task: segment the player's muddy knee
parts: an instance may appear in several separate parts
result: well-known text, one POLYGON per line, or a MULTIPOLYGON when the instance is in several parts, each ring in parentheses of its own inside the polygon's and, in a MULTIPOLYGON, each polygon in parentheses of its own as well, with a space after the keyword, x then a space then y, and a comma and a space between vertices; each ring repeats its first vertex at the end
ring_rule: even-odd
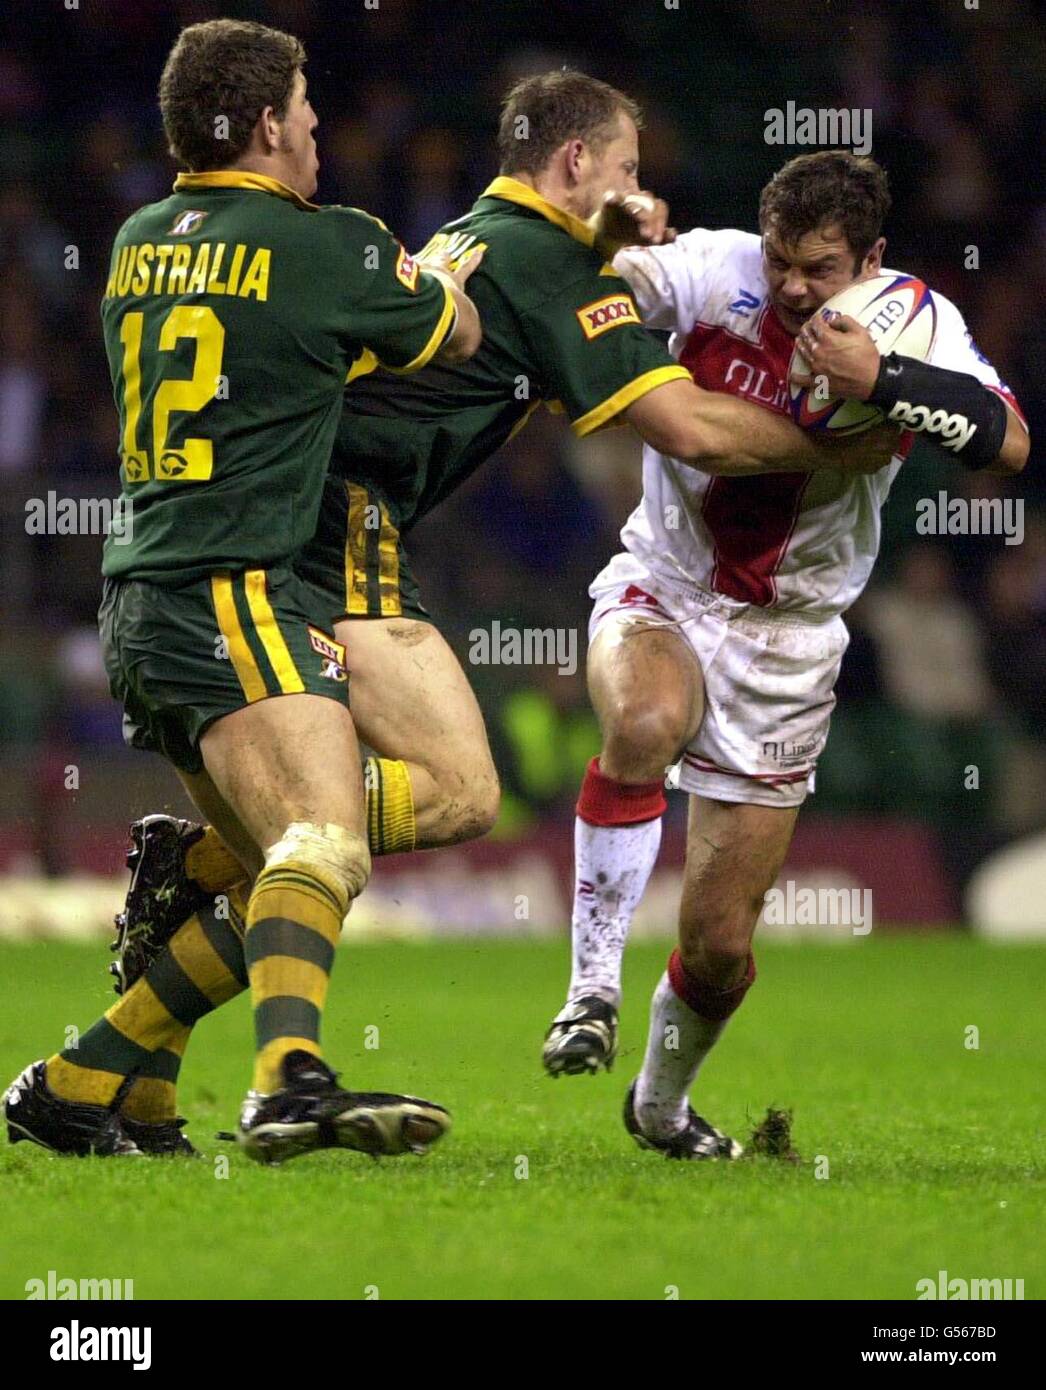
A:
POLYGON ((265 853, 265 868, 269 869, 287 861, 314 868, 325 877, 333 877, 351 902, 365 887, 371 873, 371 857, 366 838, 339 825, 328 823, 323 825, 295 822, 286 828, 280 840, 265 853))
POLYGON ((747 967, 751 945, 751 929, 749 925, 731 921, 727 918, 682 927, 680 937, 680 957, 687 971, 721 989, 734 985, 742 978, 747 967))
POLYGON ((500 782, 496 773, 491 769, 488 775, 474 785, 472 789, 469 825, 472 837, 480 837, 488 833, 494 826, 497 820, 500 808, 501 794, 500 782))
POLYGON ((605 728, 604 747, 601 762, 607 775, 621 779, 652 781, 663 776, 666 768, 677 759, 687 737, 686 714, 667 705, 627 702, 619 706, 605 728))
POLYGON ((482 776, 466 781, 455 787, 446 789, 435 828, 440 843, 459 843, 484 836, 492 829, 497 819, 500 807, 500 785, 496 772, 491 768, 482 776))

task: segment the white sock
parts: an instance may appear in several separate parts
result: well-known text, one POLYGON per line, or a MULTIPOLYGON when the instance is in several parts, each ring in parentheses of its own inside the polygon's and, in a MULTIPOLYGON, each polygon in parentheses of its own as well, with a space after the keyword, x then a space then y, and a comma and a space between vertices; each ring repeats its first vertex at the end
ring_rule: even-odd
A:
POLYGON ((575 893, 572 917, 572 973, 568 995, 568 1004, 585 995, 596 995, 617 1006, 620 1002, 622 958, 631 922, 655 864, 660 845, 662 820, 659 816, 638 825, 596 826, 577 817, 575 823, 575 893))
POLYGON ((710 1021, 695 1013, 674 991, 666 971, 659 982, 651 1001, 650 1026, 644 1062, 636 1086, 634 1101, 635 1114, 642 1132, 652 1138, 666 1138, 680 1131, 686 1124, 689 1093, 701 1065, 723 1031, 728 1020, 710 1021))

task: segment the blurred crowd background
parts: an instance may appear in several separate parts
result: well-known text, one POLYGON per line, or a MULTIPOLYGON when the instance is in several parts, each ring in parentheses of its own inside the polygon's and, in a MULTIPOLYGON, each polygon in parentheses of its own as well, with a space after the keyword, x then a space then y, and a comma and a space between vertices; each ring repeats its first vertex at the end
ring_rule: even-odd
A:
MULTIPOLYGON (((918 274, 959 302, 978 343, 1023 403, 1035 442, 1027 472, 1013 483, 969 475, 916 450, 886 507, 883 555, 869 591, 854 612, 832 733, 807 816, 898 816, 935 826, 958 882, 993 847, 1046 822, 1046 504, 1041 441, 1046 435, 1046 183, 1042 175, 1046 40, 1032 0, 994 0, 971 11, 959 0, 809 0, 805 3, 580 0, 536 7, 531 0, 336 0, 83 0, 75 7, 6 0, 0 8, 0 488, 4 638, 0 659, 0 837, 18 823, 17 852, 56 872, 79 853, 77 837, 55 840, 48 808, 64 793, 69 765, 90 769, 95 798, 117 826, 153 802, 161 765, 121 749, 119 711, 105 689, 94 630, 101 538, 26 534, 27 498, 115 496, 117 429, 97 317, 113 233, 130 210, 166 195, 173 178, 154 93, 165 54, 182 24, 223 15, 253 18, 295 31, 308 45, 310 95, 320 118, 321 200, 351 203, 379 215, 411 248, 469 205, 495 173, 493 139, 500 95, 519 75, 570 63, 623 87, 644 105, 641 181, 670 199, 675 224, 754 227, 759 188, 793 150, 764 143, 764 111, 786 105, 873 108, 875 156, 888 167, 894 195, 887 263, 918 274), (1009 546, 999 537, 917 535, 916 501, 944 489, 951 494, 1024 498, 1024 542, 1009 546)), ((582 768, 599 744, 582 681, 588 583, 615 550, 617 530, 638 496, 638 451, 625 430, 576 445, 560 420, 539 412, 515 442, 413 533, 410 543, 427 603, 464 660, 471 630, 489 624, 577 629, 580 672, 569 678, 551 668, 467 667, 484 707, 507 794, 500 834, 571 812, 582 768)))

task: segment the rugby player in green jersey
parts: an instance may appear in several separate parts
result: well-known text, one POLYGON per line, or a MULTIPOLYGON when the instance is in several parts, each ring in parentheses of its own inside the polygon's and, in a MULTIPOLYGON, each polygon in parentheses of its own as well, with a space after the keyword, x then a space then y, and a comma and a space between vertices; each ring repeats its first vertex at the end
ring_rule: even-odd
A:
POLYGON ((844 449, 819 443, 787 421, 739 399, 700 390, 664 346, 642 327, 631 290, 608 263, 621 244, 660 237, 653 196, 638 192, 640 111, 625 94, 580 72, 558 71, 521 80, 504 100, 498 139, 501 171, 468 213, 443 227, 427 246, 455 260, 481 248, 485 259, 468 286, 484 324, 484 342, 465 364, 435 364, 408 381, 394 378, 367 359, 355 365, 337 435, 317 534, 300 559, 298 570, 329 597, 340 640, 351 644, 353 715, 363 741, 381 755, 368 763, 368 782, 382 793, 367 797, 372 854, 440 846, 483 834, 497 813, 498 783, 478 705, 460 665, 422 605, 401 537, 498 450, 543 402, 566 414, 577 437, 624 422, 656 448, 714 473, 824 468, 877 468, 888 460, 893 428, 844 449))
POLYGON ((131 543, 106 543, 100 629, 112 691, 124 704, 127 741, 170 759, 192 798, 249 870, 254 886, 243 891, 241 943, 235 912, 198 914, 161 965, 70 1048, 25 1070, 4 1096, 10 1135, 66 1152, 135 1152, 184 1146, 177 1126, 119 1110, 132 1078, 147 1062, 161 1079, 178 1057, 198 1012, 250 986, 257 1042, 254 1076, 237 1135, 249 1157, 273 1162, 322 1145, 385 1153, 418 1151, 442 1135, 449 1121, 442 1107, 408 1097, 344 1091, 320 1056, 319 1027, 341 922, 370 871, 359 748, 348 708, 346 662, 326 604, 292 571, 291 560, 314 532, 347 373, 362 356, 405 374, 434 361, 462 362, 480 343, 479 316, 460 286, 476 261, 455 276, 422 268, 377 220, 353 208, 313 206, 318 164, 300 42, 265 26, 221 20, 185 28, 167 60, 159 90, 170 149, 183 167, 172 196, 132 214, 116 236, 102 311, 105 342, 120 416, 122 496, 131 543))
MULTIPOLYGON (((631 293, 609 264, 617 243, 657 237, 664 217, 638 186, 638 110, 624 94, 580 73, 556 72, 520 82, 505 101, 499 140, 502 171, 467 214, 439 230, 426 250, 456 263, 482 248, 483 261, 468 285, 485 325, 482 345, 467 363, 435 363, 411 378, 393 377, 366 353, 352 367, 316 537, 295 562, 351 651, 353 718, 375 756, 367 761, 368 835, 372 854, 439 846, 483 834, 497 814, 498 784, 480 711, 464 671, 422 605, 400 537, 509 439, 541 401, 560 404, 579 436, 624 420, 654 446, 711 472, 836 468, 874 469, 888 461, 894 430, 835 446, 820 445, 783 418, 731 397, 703 392, 640 322, 631 293)), ((121 925, 119 973, 125 986, 181 948, 183 967, 192 950, 185 908, 209 913, 215 891, 227 892, 243 871, 213 832, 165 817, 152 817, 134 826, 133 881, 121 925), (161 904, 174 891, 176 906, 161 904)), ((156 1118, 173 1113, 175 1068, 164 1041, 129 1096, 129 1103, 156 1105, 156 1118)))

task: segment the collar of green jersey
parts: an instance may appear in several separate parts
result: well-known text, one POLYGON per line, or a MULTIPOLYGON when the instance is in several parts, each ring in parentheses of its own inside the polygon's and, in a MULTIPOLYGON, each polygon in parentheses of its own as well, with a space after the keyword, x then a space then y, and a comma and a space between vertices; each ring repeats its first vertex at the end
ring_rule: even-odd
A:
POLYGON ((227 169, 192 173, 184 172, 177 175, 173 190, 181 192, 221 188, 244 189, 269 193, 293 202, 297 206, 306 210, 317 210, 317 206, 307 201, 285 184, 268 176, 243 170, 227 169))
POLYGON ((593 247, 595 238, 594 229, 583 220, 546 200, 533 188, 511 177, 502 175, 495 178, 480 197, 496 198, 515 203, 539 214, 566 231, 574 238, 589 247, 593 247))

